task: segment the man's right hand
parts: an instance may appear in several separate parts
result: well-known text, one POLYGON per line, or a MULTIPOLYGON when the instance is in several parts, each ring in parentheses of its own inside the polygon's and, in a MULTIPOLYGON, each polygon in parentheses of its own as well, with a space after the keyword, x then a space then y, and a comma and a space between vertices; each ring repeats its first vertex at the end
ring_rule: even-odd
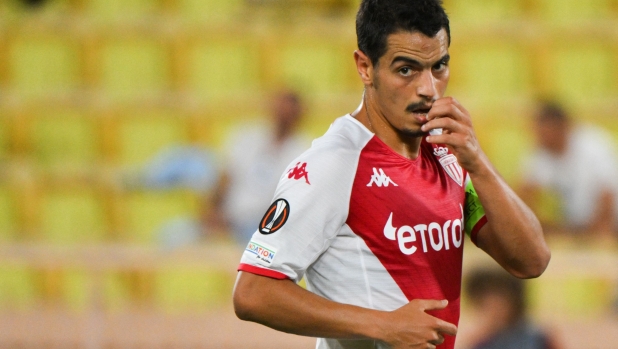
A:
POLYGON ((427 300, 415 299, 402 307, 387 314, 385 320, 385 336, 381 339, 392 347, 392 349, 432 349, 444 342, 443 334, 455 336, 457 332, 457 328, 455 325, 430 315, 425 312, 427 311, 444 309, 449 302, 445 300, 427 300))

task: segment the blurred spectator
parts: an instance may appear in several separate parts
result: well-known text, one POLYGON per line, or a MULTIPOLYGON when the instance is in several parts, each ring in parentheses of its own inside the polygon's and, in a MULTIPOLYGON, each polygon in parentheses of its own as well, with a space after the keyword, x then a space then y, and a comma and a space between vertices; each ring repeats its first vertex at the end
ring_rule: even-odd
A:
POLYGON ((501 269, 477 269, 470 272, 467 276, 464 287, 466 295, 470 301, 474 311, 480 317, 477 328, 470 335, 469 341, 472 349, 559 349, 560 347, 552 336, 528 319, 525 295, 524 281, 510 275, 501 269))
POLYGON ((303 107, 299 94, 293 91, 286 90, 276 94, 272 100, 271 119, 267 123, 258 126, 246 125, 235 131, 229 140, 224 157, 225 164, 218 182, 213 191, 209 212, 206 218, 206 225, 216 231, 230 231, 239 243, 247 243, 258 226, 259 222, 271 202, 280 177, 291 161, 309 147, 310 141, 296 132, 303 113, 303 107))
POLYGON ((559 222, 545 222, 545 230, 550 232, 555 231, 568 232, 574 236, 585 232, 588 238, 593 234, 609 238, 616 232, 618 211, 618 166, 615 146, 610 136, 603 130, 592 126, 575 124, 571 121, 564 109, 557 103, 544 101, 539 103, 534 118, 534 131, 538 147, 524 163, 524 184, 522 188, 521 196, 536 212, 540 209, 541 193, 549 191, 557 196, 561 212, 557 218, 559 222))

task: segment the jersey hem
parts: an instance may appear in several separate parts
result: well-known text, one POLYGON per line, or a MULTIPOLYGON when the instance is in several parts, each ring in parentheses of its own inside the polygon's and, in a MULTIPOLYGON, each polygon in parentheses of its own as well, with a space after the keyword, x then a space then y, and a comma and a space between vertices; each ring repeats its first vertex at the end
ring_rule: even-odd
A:
POLYGON ((241 263, 236 271, 241 271, 248 272, 254 274, 271 278, 280 280, 289 279, 287 275, 276 271, 255 266, 243 263, 241 263))
POLYGON ((483 216, 475 225, 472 230, 470 236, 472 242, 476 245, 477 245, 477 236, 479 231, 487 222, 487 217, 485 216, 483 216))

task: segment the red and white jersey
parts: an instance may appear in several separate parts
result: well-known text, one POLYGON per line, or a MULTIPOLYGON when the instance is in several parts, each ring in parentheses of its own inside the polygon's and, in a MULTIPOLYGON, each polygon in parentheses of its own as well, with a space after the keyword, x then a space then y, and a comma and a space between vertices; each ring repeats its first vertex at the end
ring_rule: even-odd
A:
MULTIPOLYGON (((279 279, 289 278, 297 282, 305 276, 308 290, 336 302, 387 311, 395 310, 414 299, 446 299, 450 302, 446 309, 429 313, 457 325, 459 317, 463 243, 466 231, 473 234, 486 222, 479 202, 466 200, 467 175, 447 148, 423 142, 418 159, 412 160, 400 156, 349 114, 336 120, 324 136, 314 141, 312 147, 294 161, 280 179, 273 203, 268 209, 242 256, 239 270, 279 279), (472 222, 465 221, 472 216, 472 222)), ((388 348, 385 344, 370 340, 345 340, 320 338, 316 348, 388 348)), ((440 348, 454 348, 455 337, 446 336, 446 341, 440 348)), ((468 182, 469 193, 475 193, 468 182)))

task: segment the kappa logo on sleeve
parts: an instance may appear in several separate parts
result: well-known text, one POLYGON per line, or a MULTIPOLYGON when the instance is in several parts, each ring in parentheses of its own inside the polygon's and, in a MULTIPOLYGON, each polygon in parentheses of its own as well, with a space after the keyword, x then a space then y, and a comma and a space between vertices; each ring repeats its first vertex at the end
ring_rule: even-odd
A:
POLYGON ((260 233, 266 235, 274 233, 280 229, 284 225, 288 218, 290 213, 290 206, 286 199, 279 199, 273 202, 260 222, 259 229, 260 233))
POLYGON ((305 179, 306 183, 310 185, 310 183, 308 177, 308 173, 306 169, 307 163, 303 163, 299 162, 295 165, 295 167, 289 170, 288 173, 288 178, 296 180, 303 178, 305 179))

